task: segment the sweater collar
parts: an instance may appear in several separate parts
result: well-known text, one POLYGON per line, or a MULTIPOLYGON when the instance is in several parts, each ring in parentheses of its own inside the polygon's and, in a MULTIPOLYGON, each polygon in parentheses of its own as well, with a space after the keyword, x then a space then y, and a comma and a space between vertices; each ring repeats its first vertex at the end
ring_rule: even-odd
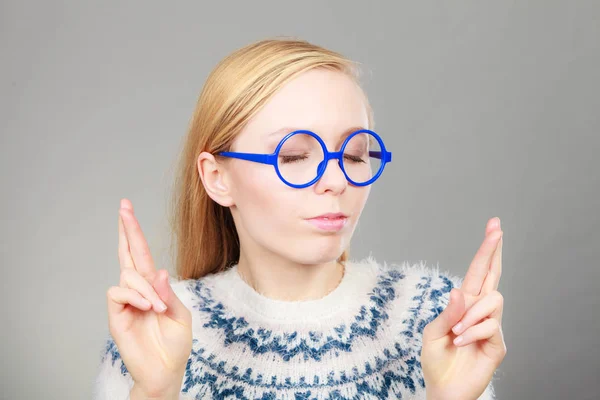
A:
POLYGON ((221 293, 227 292, 232 302, 245 308, 257 314, 261 317, 276 322, 294 322, 313 321, 330 317, 339 312, 348 308, 348 306, 356 302, 356 289, 361 287, 360 275, 356 264, 350 261, 346 261, 344 274, 340 282, 333 290, 323 297, 318 299, 297 301, 290 301, 274 299, 262 295, 242 279, 238 271, 238 266, 234 265, 222 273, 221 279, 216 279, 214 282, 217 290, 221 293))

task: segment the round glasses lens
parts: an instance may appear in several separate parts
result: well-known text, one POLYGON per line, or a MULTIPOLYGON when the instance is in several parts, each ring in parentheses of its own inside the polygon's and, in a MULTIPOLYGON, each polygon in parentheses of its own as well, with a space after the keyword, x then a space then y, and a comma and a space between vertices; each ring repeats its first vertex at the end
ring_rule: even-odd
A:
POLYGON ((315 179, 318 174, 318 169, 319 165, 324 159, 324 155, 322 146, 313 136, 303 133, 299 133, 293 135, 286 140, 280 149, 277 162, 280 173, 285 180, 290 183, 296 185, 301 185, 306 184, 315 179))
POLYGON ((344 148, 343 161, 344 168, 349 178, 356 183, 364 183, 370 180, 379 170, 382 162, 381 147, 375 137, 369 133, 365 132, 354 135, 344 148))

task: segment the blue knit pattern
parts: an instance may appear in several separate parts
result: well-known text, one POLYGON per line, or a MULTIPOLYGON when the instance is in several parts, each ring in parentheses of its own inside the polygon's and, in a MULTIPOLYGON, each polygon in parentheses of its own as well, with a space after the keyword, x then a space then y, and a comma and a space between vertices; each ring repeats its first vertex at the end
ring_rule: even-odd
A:
MULTIPOLYGON (((344 365, 347 369, 343 371, 329 371, 325 380, 316 375, 297 378, 278 376, 266 376, 254 373, 252 368, 241 370, 205 348, 194 337, 192 351, 188 360, 182 393, 193 393, 196 398, 270 399, 277 399, 284 390, 289 399, 352 399, 368 397, 384 398, 402 398, 406 395, 412 395, 425 388, 420 361, 420 347, 403 348, 400 343, 419 343, 424 327, 441 313, 448 303, 449 292, 457 283, 443 273, 421 275, 415 287, 406 287, 416 294, 403 322, 406 329, 398 333, 393 347, 383 350, 384 357, 377 357, 361 366, 344 365), (355 396, 349 397, 340 391, 339 385, 353 385, 355 396)), ((222 346, 226 347, 234 343, 245 346, 247 357, 267 355, 278 358, 283 363, 297 362, 300 355, 304 361, 321 362, 327 354, 337 357, 343 352, 352 352, 353 345, 359 338, 377 338, 383 322, 389 319, 389 311, 406 275, 400 269, 382 269, 376 284, 369 293, 369 303, 361 306, 359 311, 351 318, 352 323, 335 326, 324 332, 310 332, 308 339, 299 337, 297 332, 276 332, 249 324, 243 316, 230 316, 226 306, 212 296, 211 289, 202 279, 190 281, 187 289, 193 293, 195 301, 193 313, 204 313, 207 321, 203 326, 207 334, 225 338, 222 346)), ((123 375, 128 375, 128 371, 121 359, 114 341, 108 340, 103 359, 110 357, 111 363, 117 366, 123 375)))
POLYGON ((343 324, 336 326, 329 332, 309 332, 309 340, 302 339, 296 345, 297 332, 274 333, 270 330, 252 328, 243 317, 226 318, 224 315, 226 308, 221 302, 216 302, 212 296, 211 289, 206 286, 203 281, 198 280, 188 288, 197 297, 198 301, 194 308, 209 315, 210 322, 203 327, 223 331, 225 339, 224 346, 237 342, 242 342, 255 354, 274 353, 286 362, 298 354, 303 354, 304 360, 313 359, 319 361, 327 353, 331 351, 351 351, 353 342, 362 336, 375 337, 378 329, 382 323, 390 317, 386 312, 388 305, 396 296, 394 285, 406 276, 397 270, 392 270, 380 277, 379 282, 370 294, 370 305, 360 307, 359 313, 353 317, 353 323, 349 325, 343 324), (323 335, 327 335, 324 341, 323 335))

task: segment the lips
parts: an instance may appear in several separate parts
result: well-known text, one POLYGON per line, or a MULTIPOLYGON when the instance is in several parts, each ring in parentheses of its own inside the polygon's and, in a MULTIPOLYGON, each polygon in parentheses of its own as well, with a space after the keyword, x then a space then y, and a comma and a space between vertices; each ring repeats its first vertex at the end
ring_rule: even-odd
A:
POLYGON ((342 229, 346 224, 348 220, 348 216, 342 213, 328 213, 306 220, 311 224, 321 230, 326 231, 338 231, 342 229))
POLYGON ((326 219, 324 220, 330 219, 334 219, 347 218, 347 215, 342 213, 326 213, 328 214, 323 214, 313 218, 311 219, 326 219))

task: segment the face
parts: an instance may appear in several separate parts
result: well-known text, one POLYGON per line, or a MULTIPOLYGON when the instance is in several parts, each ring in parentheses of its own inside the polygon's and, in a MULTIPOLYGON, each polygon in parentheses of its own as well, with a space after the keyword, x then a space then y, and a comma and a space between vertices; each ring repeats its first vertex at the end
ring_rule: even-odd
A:
MULTIPOLYGON (((237 159, 227 159, 218 162, 222 193, 212 198, 224 205, 230 207, 240 239, 242 253, 276 256, 300 264, 316 264, 330 262, 337 259, 348 246, 369 194, 370 186, 353 186, 346 179, 336 160, 330 160, 321 179, 311 186, 299 189, 289 187, 279 179, 273 166, 237 159), (337 223, 332 220, 314 220, 313 218, 330 213, 344 213, 347 217, 342 228, 330 228, 337 223)), ((279 142, 286 134, 298 129, 307 129, 321 136, 329 151, 339 151, 345 137, 356 130, 368 128, 368 117, 362 93, 354 81, 340 72, 318 69, 313 69, 302 74, 286 84, 249 122, 233 143, 231 151, 239 152, 269 154, 273 153, 279 142)))

